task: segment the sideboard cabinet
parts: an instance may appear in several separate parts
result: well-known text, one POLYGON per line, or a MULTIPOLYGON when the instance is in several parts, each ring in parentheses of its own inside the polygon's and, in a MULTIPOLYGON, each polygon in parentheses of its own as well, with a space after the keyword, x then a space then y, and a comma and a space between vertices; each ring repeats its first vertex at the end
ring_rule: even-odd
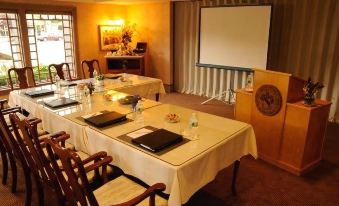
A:
POLYGON ((144 55, 139 55, 141 56, 105 56, 107 63, 107 68, 108 73, 127 73, 140 75, 144 75, 145 73, 145 59, 144 55))

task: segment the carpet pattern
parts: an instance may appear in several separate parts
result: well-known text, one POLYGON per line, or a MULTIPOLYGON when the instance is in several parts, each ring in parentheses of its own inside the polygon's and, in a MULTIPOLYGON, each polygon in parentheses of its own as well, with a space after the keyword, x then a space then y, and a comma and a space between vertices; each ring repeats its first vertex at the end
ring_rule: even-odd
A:
MULTIPOLYGON (((184 206, 222 206, 226 205, 239 206, 333 206, 339 206, 339 124, 330 123, 328 126, 324 151, 323 160, 319 167, 302 177, 295 176, 276 167, 266 163, 260 159, 256 160, 249 156, 245 157, 241 159, 240 168, 237 181, 237 186, 238 196, 233 196, 231 192, 230 184, 232 176, 232 167, 226 168, 219 172, 215 180, 208 184, 196 193, 192 197, 184 206)), ((204 105, 200 105, 206 98, 190 95, 186 95, 175 93, 165 95, 161 95, 160 102, 180 105, 189 108, 229 118, 233 118, 233 107, 222 102, 214 100, 204 105)), ((10 182, 6 185, 0 184, 0 206, 5 206, 24 205, 24 180, 21 174, 18 179, 18 192, 15 194, 10 193, 10 182)), ((37 205, 36 194, 33 194, 33 205, 37 205)), ((2 178, 2 167, 1 167, 0 176, 2 178)))

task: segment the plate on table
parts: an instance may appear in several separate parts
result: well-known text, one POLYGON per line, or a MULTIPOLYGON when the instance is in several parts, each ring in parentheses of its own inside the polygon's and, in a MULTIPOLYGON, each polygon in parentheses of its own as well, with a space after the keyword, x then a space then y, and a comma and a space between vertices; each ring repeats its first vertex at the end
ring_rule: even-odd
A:
POLYGON ((176 114, 174 113, 170 113, 165 116, 165 120, 170 123, 176 123, 180 121, 180 117, 176 114))
POLYGON ((126 96, 126 97, 119 99, 118 102, 123 105, 133 104, 132 103, 132 102, 134 98, 134 96, 126 96))

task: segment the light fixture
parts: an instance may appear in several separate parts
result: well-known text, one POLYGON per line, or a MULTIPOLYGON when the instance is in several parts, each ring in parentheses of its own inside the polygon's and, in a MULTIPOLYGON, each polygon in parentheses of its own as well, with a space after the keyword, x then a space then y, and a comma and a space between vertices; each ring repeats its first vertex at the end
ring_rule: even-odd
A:
POLYGON ((120 26, 124 25, 124 20, 122 19, 119 19, 115 20, 108 20, 107 23, 109 25, 120 26))

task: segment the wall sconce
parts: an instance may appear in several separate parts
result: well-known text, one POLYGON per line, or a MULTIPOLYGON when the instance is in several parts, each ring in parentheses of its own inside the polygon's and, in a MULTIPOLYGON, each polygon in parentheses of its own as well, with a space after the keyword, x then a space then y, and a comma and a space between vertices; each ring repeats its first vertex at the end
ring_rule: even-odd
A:
POLYGON ((116 20, 108 20, 107 23, 109 25, 120 26, 124 25, 124 20, 123 19, 120 19, 116 20))

